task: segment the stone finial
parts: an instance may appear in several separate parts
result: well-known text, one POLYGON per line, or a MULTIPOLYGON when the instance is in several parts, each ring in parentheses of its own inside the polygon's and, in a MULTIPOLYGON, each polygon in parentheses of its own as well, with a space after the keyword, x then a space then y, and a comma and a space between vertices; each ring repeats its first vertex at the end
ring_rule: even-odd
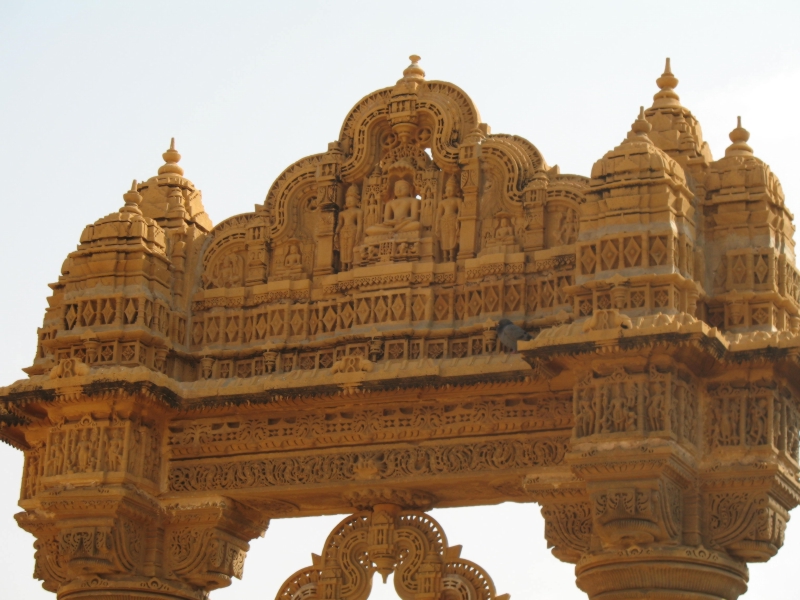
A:
POLYGON ((411 55, 409 58, 411 63, 403 72, 403 79, 407 81, 416 81, 420 82, 424 80, 425 74, 424 70, 420 67, 418 63, 421 59, 421 57, 417 55, 411 55))
POLYGON ((158 175, 171 174, 175 174, 181 176, 184 174, 184 170, 177 163, 180 161, 181 157, 180 153, 175 148, 175 139, 174 136, 171 140, 170 146, 168 150, 161 155, 166 163, 158 169, 158 175))
POLYGON ((139 207, 143 199, 138 190, 137 182, 134 178, 130 190, 123 194, 123 198, 125 202, 125 206, 119 211, 123 213, 132 213, 142 215, 142 211, 139 207))
POLYGON ((654 95, 653 107, 680 106, 680 101, 678 96, 674 89, 678 84, 678 80, 673 74, 671 70, 670 57, 666 58, 665 72, 655 81, 661 90, 654 95))
POLYGON ((631 141, 645 141, 649 142, 650 140, 647 134, 651 131, 652 127, 650 123, 646 120, 643 106, 640 106, 640 111, 637 118, 631 126, 631 130, 626 138, 631 141))
POLYGON ((751 134, 741 126, 741 116, 737 116, 737 127, 730 132, 729 137, 733 143, 726 149, 725 156, 753 156, 753 150, 747 143, 751 134))

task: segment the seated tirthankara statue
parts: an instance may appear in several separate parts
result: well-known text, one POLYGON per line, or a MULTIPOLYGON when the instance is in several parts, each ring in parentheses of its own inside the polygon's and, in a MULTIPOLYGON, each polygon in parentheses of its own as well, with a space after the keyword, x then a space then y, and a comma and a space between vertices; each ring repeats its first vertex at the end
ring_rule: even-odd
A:
POLYGON ((487 254, 520 252, 520 248, 516 241, 514 229, 511 220, 512 215, 506 212, 503 211, 496 213, 498 224, 494 231, 486 234, 483 247, 479 255, 487 254))
POLYGON ((387 202, 384 211, 383 223, 373 225, 366 230, 367 235, 374 236, 409 231, 418 231, 421 227, 419 216, 420 201, 411 195, 411 186, 408 181, 401 179, 394 184, 394 198, 387 202))
POLYGON ((398 179, 393 186, 393 197, 386 202, 383 213, 383 220, 366 228, 364 242, 357 250, 361 263, 366 264, 378 262, 391 262, 426 259, 432 259, 432 238, 424 235, 420 217, 420 200, 414 196, 412 184, 407 179, 398 179))

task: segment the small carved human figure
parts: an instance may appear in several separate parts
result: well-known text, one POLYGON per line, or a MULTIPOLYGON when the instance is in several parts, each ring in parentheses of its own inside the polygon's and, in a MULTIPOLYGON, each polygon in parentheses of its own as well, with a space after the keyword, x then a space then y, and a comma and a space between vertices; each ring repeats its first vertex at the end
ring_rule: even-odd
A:
POLYGON ((53 436, 46 467, 46 471, 47 475, 56 475, 61 474, 64 459, 63 438, 63 434, 57 431, 53 436))
POLYGON ((440 242, 443 260, 448 261, 454 261, 458 242, 459 224, 458 220, 462 206, 462 201, 458 193, 458 185, 455 176, 451 175, 445 185, 445 197, 439 204, 436 215, 435 232, 440 242))
POLYGON ((625 431, 627 427, 628 416, 624 397, 618 393, 612 398, 611 403, 613 427, 613 431, 618 432, 625 431))
POLYGON ((79 435, 79 439, 76 448, 77 468, 78 472, 86 472, 90 469, 91 451, 91 443, 89 433, 89 429, 83 429, 79 435))
POLYGON ((595 433, 595 426, 596 414, 593 406, 592 389, 585 389, 580 393, 578 421, 580 425, 580 436, 587 436, 595 433))
POLYGON ((496 243, 507 244, 511 244, 515 243, 514 230, 507 216, 502 216, 498 226, 494 233, 494 238, 496 243))
POLYGON ((567 209, 558 213, 556 238, 561 245, 575 243, 577 236, 577 215, 575 211, 571 209, 567 209))
POLYGON ((664 428, 664 415, 665 397, 661 390, 650 395, 649 404, 647 408, 648 423, 650 431, 662 431, 664 428))
POLYGON ((384 210, 383 223, 373 225, 366 230, 367 235, 375 236, 410 231, 417 231, 422 227, 419 219, 420 201, 411 195, 411 183, 401 178, 394 184, 394 198, 387 202, 384 210))
POLYGON ((293 242, 289 246, 286 255, 284 259, 284 266, 290 268, 294 268, 302 266, 302 257, 297 243, 293 242))
POLYGON ((235 287, 241 285, 242 281, 243 270, 241 257, 235 254, 229 254, 216 264, 213 271, 212 276, 213 283, 220 288, 226 288, 235 287))
POLYGON ((111 435, 107 449, 107 471, 118 471, 122 470, 123 441, 122 436, 123 431, 120 427, 111 428, 111 435))
POLYGON ((768 411, 767 400, 764 398, 756 398, 750 403, 749 410, 747 428, 748 445, 752 446, 765 444, 767 440, 767 427, 768 411))
POLYGON ((351 185, 347 192, 345 202, 345 209, 339 214, 337 226, 341 267, 344 272, 353 267, 353 249, 360 239, 362 234, 363 222, 362 210, 359 206, 360 202, 359 188, 355 185, 351 185))

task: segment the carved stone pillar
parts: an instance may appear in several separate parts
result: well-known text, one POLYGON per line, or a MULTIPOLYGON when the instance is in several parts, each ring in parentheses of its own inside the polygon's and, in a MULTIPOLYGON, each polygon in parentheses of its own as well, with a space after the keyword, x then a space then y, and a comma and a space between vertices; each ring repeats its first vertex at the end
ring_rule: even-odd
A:
POLYGON ((541 504, 546 523, 545 535, 555 557, 576 564, 577 585, 593 599, 618 600, 641 598, 708 600, 714 598, 736 599, 747 590, 748 562, 766 562, 781 547, 789 510, 799 503, 796 463, 798 413, 790 389, 778 377, 755 373, 734 383, 706 382, 698 379, 685 365, 666 356, 652 356, 648 363, 628 355, 627 359, 591 360, 591 368, 578 378, 573 389, 575 425, 565 469, 527 479, 526 489, 541 504))
POLYGON ((28 430, 31 449, 27 450, 21 506, 26 510, 16 516, 19 525, 36 537, 34 577, 42 580, 44 588, 67 600, 110 598, 122 600, 203 600, 210 590, 229 585, 232 577, 240 577, 249 540, 263 534, 268 522, 260 513, 229 499, 213 496, 177 501, 162 495, 161 420, 157 415, 144 416, 136 403, 124 398, 116 405, 120 412, 100 416, 101 404, 64 396, 66 404, 49 405, 50 424, 28 430))

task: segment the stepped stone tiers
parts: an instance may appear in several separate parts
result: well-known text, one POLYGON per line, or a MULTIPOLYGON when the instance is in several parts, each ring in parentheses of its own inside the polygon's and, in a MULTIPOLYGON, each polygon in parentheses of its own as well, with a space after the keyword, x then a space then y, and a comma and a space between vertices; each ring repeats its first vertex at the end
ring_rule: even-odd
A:
POLYGON ((427 81, 415 55, 399 81, 358 101, 327 151, 298 160, 277 177, 263 204, 214 226, 172 143, 156 176, 130 187, 122 208, 86 227, 52 289, 29 377, 0 390, 0 438, 26 453, 18 524, 35 536, 35 577, 63 600, 198 600, 242 574, 249 541, 265 533, 270 519, 337 513, 347 515, 309 566, 288 578, 277 600, 366 600, 374 573, 391 574, 403 600, 500 600, 490 576, 449 544, 429 508, 537 501, 546 521, 545 539, 556 558, 575 564, 577 584, 593 600, 735 599, 747 590, 749 562, 767 561, 780 549, 790 510, 800 502, 798 453, 800 422, 800 278, 795 263, 792 219, 777 178, 748 145, 749 133, 738 123, 723 157, 714 160, 695 116, 680 103, 668 61, 652 106, 640 112, 623 141, 594 164, 590 177, 563 174, 520 136, 491 133, 467 94, 449 82, 427 81), (504 317, 533 335, 512 353, 497 341, 495 326, 504 317))

